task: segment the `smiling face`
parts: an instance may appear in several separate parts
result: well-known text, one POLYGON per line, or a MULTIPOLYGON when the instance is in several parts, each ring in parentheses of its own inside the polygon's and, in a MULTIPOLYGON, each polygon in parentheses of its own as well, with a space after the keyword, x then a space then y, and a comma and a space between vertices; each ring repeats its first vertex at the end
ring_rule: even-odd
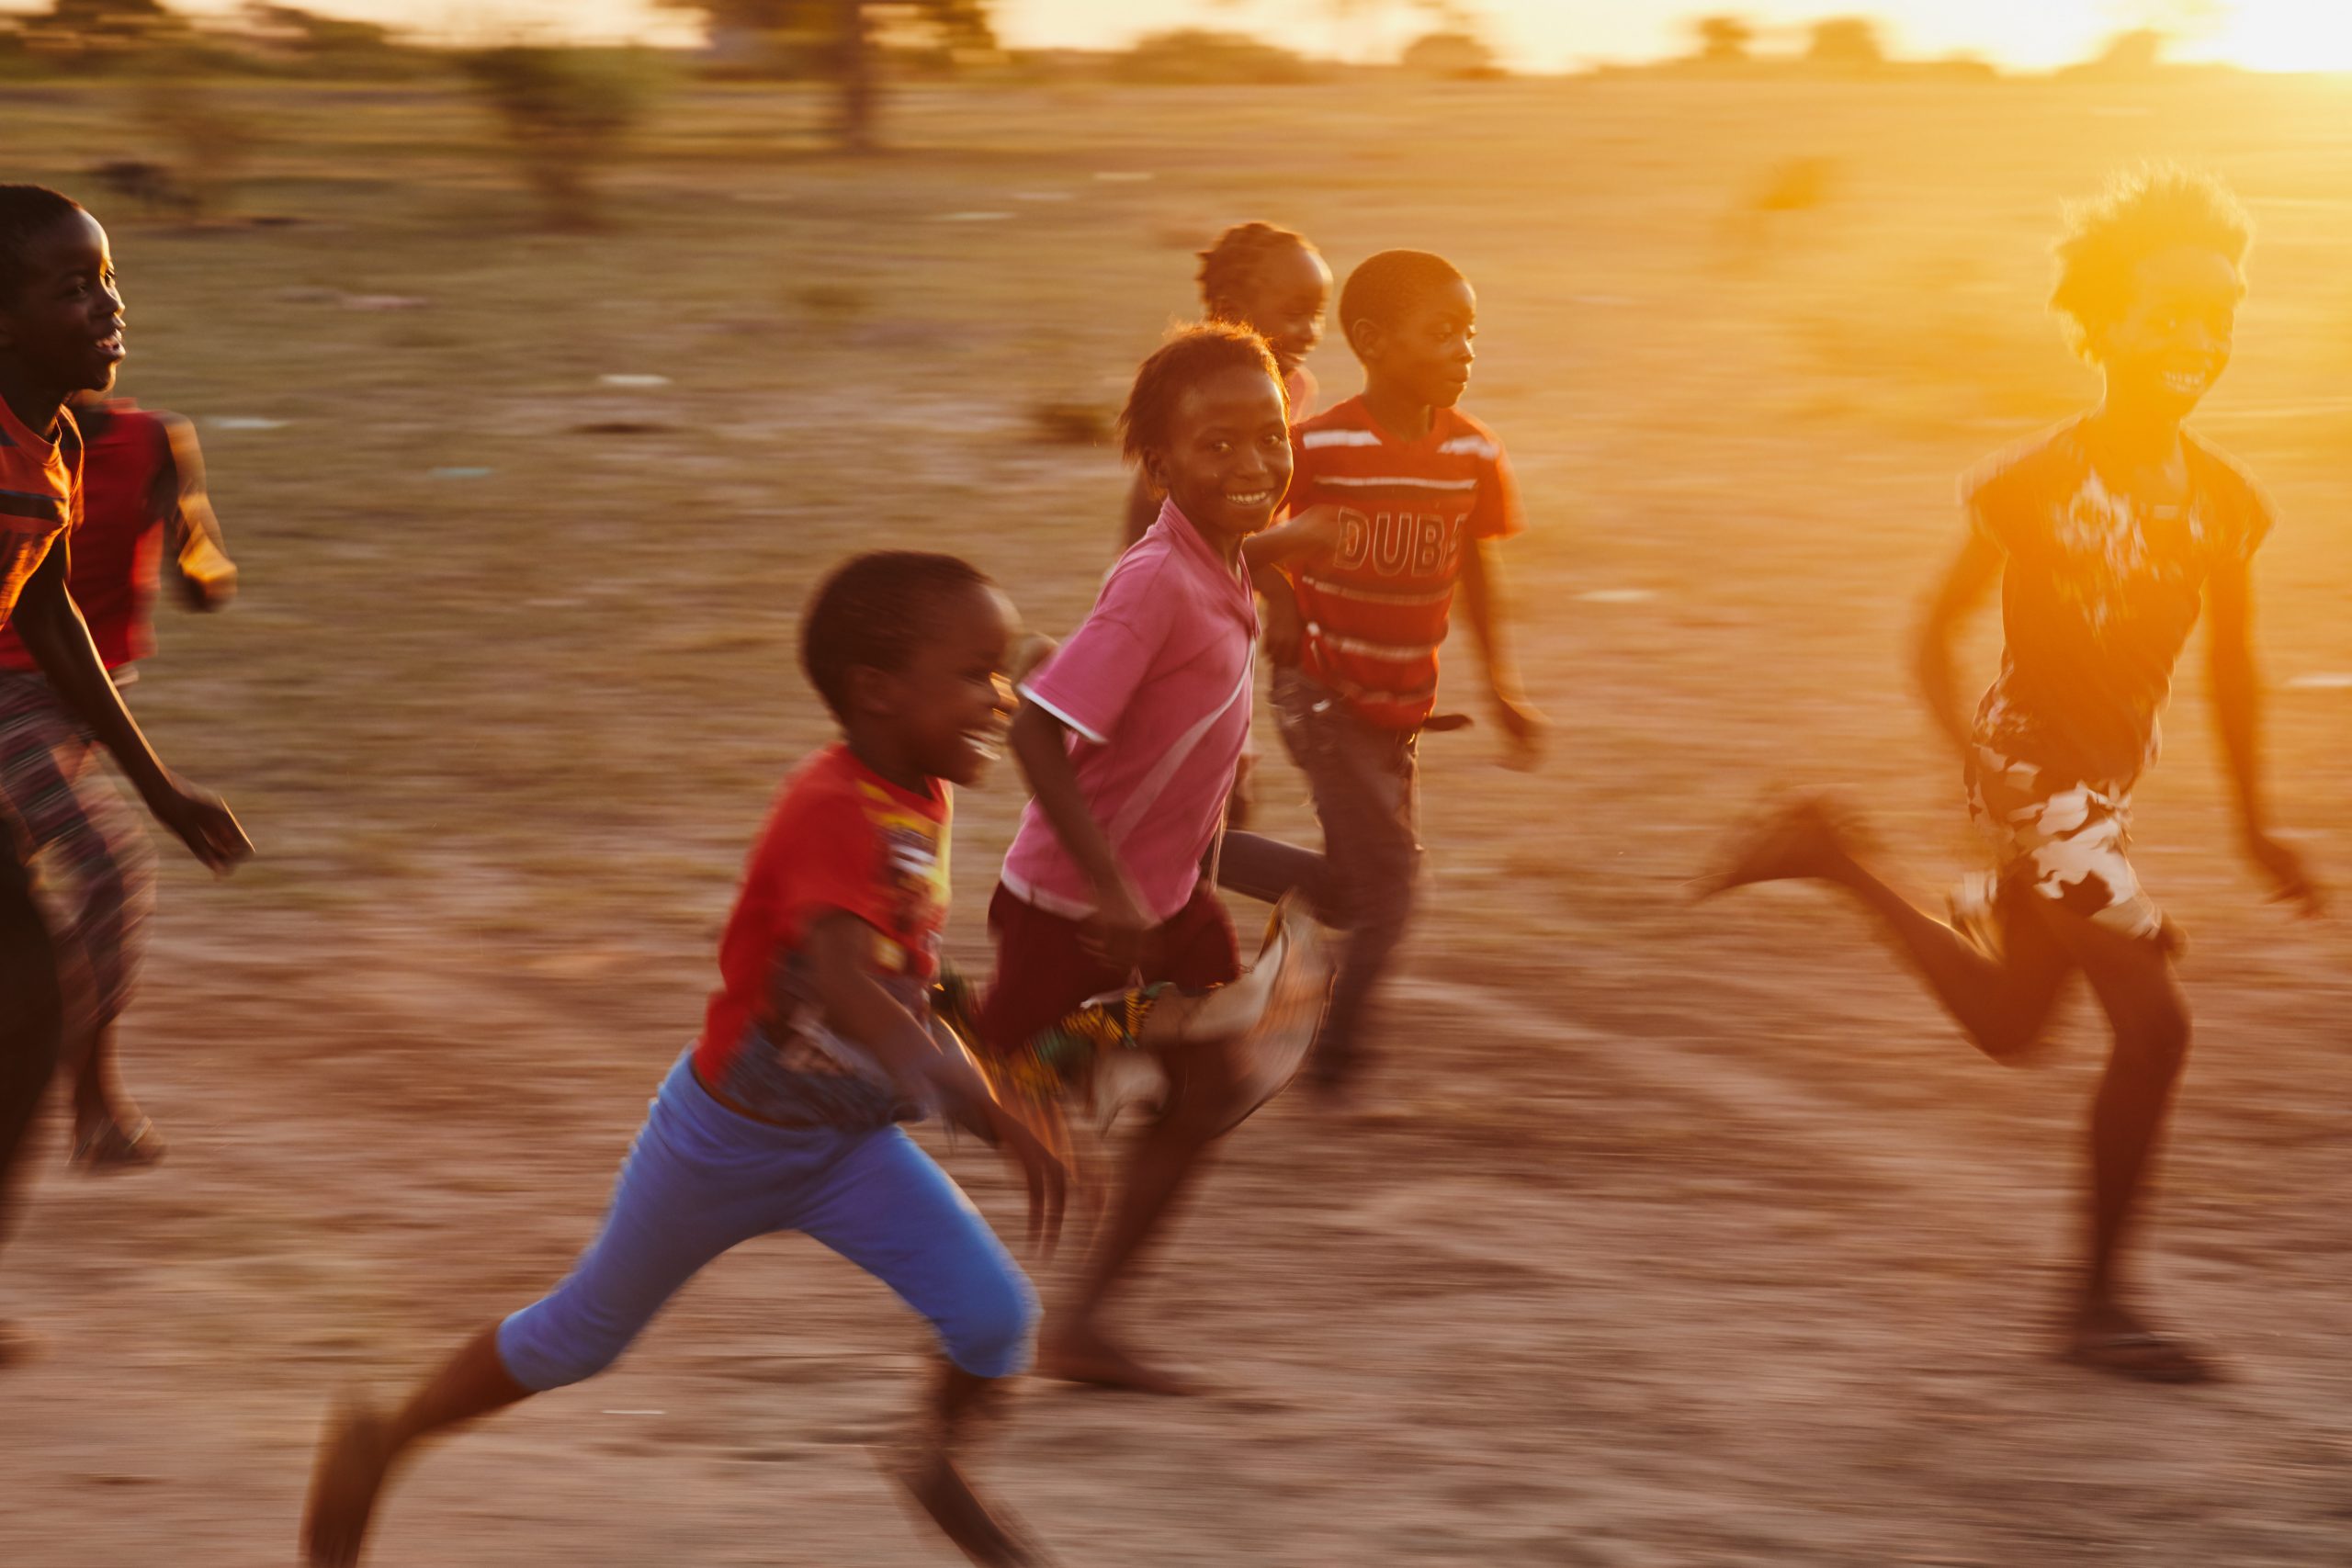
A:
POLYGON ((0 354, 14 361, 20 374, 42 394, 63 398, 81 390, 103 391, 110 389, 125 353, 122 335, 123 302, 118 292, 105 231, 85 213, 75 210, 43 231, 26 247, 22 268, 23 283, 12 298, 0 301, 0 354))
POLYGON ((1453 407, 1466 391, 1476 356, 1476 305, 1475 293, 1466 280, 1453 278, 1438 285, 1389 322, 1367 319, 1349 323, 1350 340, 1365 369, 1368 383, 1398 399, 1437 409, 1453 407))
POLYGON ((1238 365, 1210 374, 1184 388, 1176 399, 1168 417, 1165 446, 1148 448, 1142 456, 1148 476, 1206 539, 1230 558, 1243 539, 1265 528, 1289 488, 1292 455, 1283 390, 1264 369, 1238 365))
POLYGON ((1333 281, 1330 270, 1317 253, 1302 245, 1288 245, 1264 259, 1249 276, 1245 286, 1235 298, 1209 301, 1212 316, 1251 328, 1266 339, 1284 377, 1291 375, 1320 341, 1333 281))
POLYGON ((2228 367, 2232 354, 2236 311, 2246 291, 2241 272, 2226 254, 2203 247, 2183 246, 2151 254, 2134 265, 2130 304, 2121 314, 2090 334, 2089 349, 2107 377, 2110 402, 2150 412, 2177 421, 2191 412, 2228 367))
POLYGON ((1021 627, 1010 599, 991 586, 977 585, 960 589, 938 602, 932 612, 936 630, 912 649, 903 668, 894 671, 867 671, 860 705, 914 771, 961 785, 976 784, 999 755, 1014 697, 1005 672, 1021 627))

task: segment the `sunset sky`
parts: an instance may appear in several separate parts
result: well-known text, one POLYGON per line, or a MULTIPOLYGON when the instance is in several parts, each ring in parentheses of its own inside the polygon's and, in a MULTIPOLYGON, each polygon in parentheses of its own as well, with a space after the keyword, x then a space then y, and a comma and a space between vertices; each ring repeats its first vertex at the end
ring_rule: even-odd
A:
MULTIPOLYGON (((1466 0, 1510 60, 1523 69, 1559 69, 1600 60, 1636 60, 1682 50, 1688 17, 1713 10, 1737 11, 1765 23, 1792 24, 1826 14, 1868 8, 1883 17, 1898 50, 1918 55, 1966 51, 2015 66, 2041 66, 2081 59, 2110 32, 2144 22, 2181 23, 2193 39, 2181 53, 2267 69, 2352 69, 2352 0, 1466 0)), ((1358 0, 1354 19, 1342 21, 1329 0, 999 0, 1000 31, 1013 44, 1116 46, 1154 28, 1190 25, 1248 28, 1311 51, 1375 58, 1390 54, 1427 25, 1409 0, 1358 0)), ((486 29, 684 39, 679 16, 644 0, 307 0, 318 11, 399 21, 450 36, 479 36, 486 29)), ((177 0, 181 9, 232 11, 239 0, 177 0)), ((11 0, 0 9, 30 9, 24 0, 11 0)))

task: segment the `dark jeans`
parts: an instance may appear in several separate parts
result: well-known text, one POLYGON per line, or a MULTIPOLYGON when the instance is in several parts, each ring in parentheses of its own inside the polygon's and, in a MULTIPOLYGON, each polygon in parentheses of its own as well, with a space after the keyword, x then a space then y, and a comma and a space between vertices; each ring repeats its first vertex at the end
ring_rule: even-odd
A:
POLYGON ((1418 837, 1418 733, 1374 727, 1353 713, 1336 695, 1292 668, 1282 668, 1272 678, 1272 702, 1284 745, 1307 779, 1326 840, 1322 855, 1252 833, 1228 832, 1221 842, 1218 878, 1222 886, 1271 902, 1294 888, 1305 893, 1321 918, 1349 933, 1317 1048, 1317 1071, 1329 1078, 1347 1075, 1361 1055, 1372 993, 1406 931, 1413 907, 1422 852, 1418 837))

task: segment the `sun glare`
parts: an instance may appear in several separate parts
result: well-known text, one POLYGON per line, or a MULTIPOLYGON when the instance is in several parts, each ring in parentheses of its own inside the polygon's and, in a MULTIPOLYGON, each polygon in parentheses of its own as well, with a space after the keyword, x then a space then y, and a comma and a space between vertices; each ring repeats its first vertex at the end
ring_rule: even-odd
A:
POLYGON ((2237 0, 2219 32, 2201 53, 2249 68, 2277 71, 2352 71, 2352 6, 2340 0, 2237 0))

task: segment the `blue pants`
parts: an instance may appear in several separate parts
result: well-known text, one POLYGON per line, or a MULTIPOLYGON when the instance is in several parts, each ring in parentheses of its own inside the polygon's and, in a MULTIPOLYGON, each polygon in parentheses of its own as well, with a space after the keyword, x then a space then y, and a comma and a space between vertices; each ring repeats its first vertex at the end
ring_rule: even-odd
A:
POLYGON ((877 1277, 933 1325, 951 1361, 978 1377, 1002 1378, 1026 1367, 1038 1313, 1036 1293, 1017 1264, 955 1182, 897 1126, 876 1130, 780 1127, 746 1118, 717 1102, 693 1076, 689 1052, 664 1080, 625 1163, 602 1232, 553 1292, 503 1320, 496 1343, 504 1368, 523 1386, 540 1392, 583 1380, 610 1365, 686 1280, 739 1243, 772 1232, 801 1230, 877 1277))

